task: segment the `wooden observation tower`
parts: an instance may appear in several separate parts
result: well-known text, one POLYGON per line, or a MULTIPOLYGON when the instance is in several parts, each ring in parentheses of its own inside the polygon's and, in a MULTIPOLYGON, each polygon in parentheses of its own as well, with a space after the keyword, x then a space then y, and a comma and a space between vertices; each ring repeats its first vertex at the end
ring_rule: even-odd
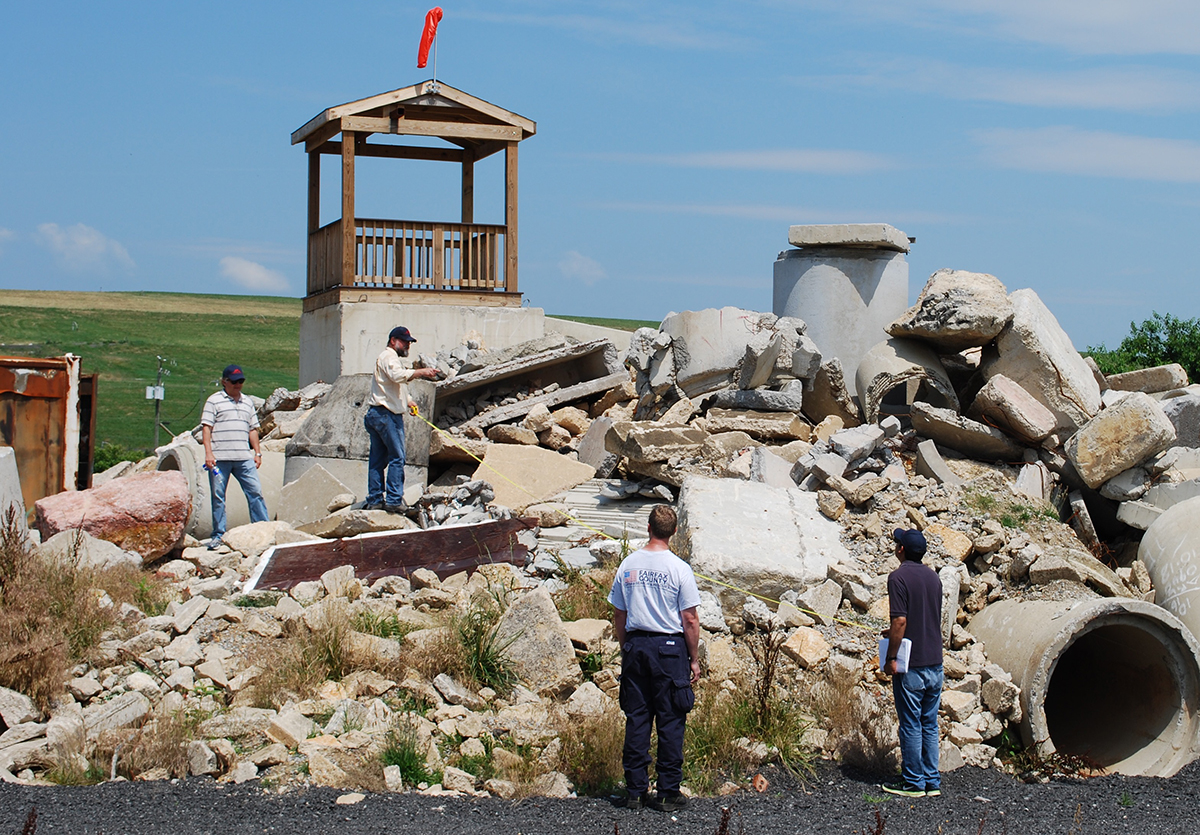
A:
POLYGON ((291 135, 292 144, 304 143, 308 158, 308 240, 307 283, 304 311, 311 312, 348 302, 457 305, 485 307, 521 307, 521 295, 518 289, 518 143, 536 133, 537 123, 440 82, 428 81, 324 110, 291 135), (461 165, 461 218, 459 222, 362 218, 355 216, 355 162, 358 156, 454 163, 461 165), (505 221, 503 225, 474 223, 474 163, 502 150, 505 155, 505 221), (341 217, 322 226, 320 219, 320 157, 323 153, 341 157, 341 217), (454 147, 439 148, 367 141, 373 135, 438 137, 454 147))

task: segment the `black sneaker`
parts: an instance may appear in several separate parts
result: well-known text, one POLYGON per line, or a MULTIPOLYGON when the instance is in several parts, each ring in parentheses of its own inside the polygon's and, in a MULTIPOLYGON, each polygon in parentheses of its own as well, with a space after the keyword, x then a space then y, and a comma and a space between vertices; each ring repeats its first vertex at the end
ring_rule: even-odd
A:
POLYGON ((895 783, 886 783, 881 785, 882 790, 887 793, 899 796, 913 798, 921 798, 926 796, 926 791, 901 782, 895 783))
POLYGON ((363 510, 379 510, 384 509, 384 504, 381 502, 375 502, 371 503, 365 503, 361 506, 363 510))
POLYGON ((941 793, 940 788, 933 788, 931 789, 926 789, 925 794, 926 797, 940 797, 941 793))
POLYGON ((401 501, 399 505, 384 505, 383 509, 388 513, 400 515, 404 515, 408 513, 409 507, 405 502, 401 501))
POLYGON ((623 795, 617 796, 614 802, 614 805, 632 810, 640 810, 650 805, 650 796, 648 792, 637 794, 627 792, 623 795))
POLYGON ((655 796, 651 802, 652 807, 660 811, 669 812, 673 812, 684 809, 687 806, 688 798, 680 792, 670 792, 666 793, 660 793, 655 796))

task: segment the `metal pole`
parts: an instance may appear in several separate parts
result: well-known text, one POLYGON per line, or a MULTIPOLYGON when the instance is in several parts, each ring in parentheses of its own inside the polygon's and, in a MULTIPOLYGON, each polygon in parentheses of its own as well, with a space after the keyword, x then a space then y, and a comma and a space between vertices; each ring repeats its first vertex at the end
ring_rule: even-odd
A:
POLYGON ((157 389, 162 383, 162 367, 163 357, 157 356, 158 364, 155 394, 155 409, 154 442, 155 449, 159 446, 160 406, 161 402, 157 395, 157 389))

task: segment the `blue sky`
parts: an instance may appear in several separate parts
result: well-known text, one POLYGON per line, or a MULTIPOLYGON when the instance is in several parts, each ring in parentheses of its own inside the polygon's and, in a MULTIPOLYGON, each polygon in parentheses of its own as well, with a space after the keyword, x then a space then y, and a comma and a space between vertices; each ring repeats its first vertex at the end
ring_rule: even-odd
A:
MULTIPOLYGON (((933 270, 946 267, 994 273, 1011 289, 1031 286, 1053 310, 1079 348, 1102 341, 1111 346, 1153 311, 1200 316, 1193 249, 1200 213, 1200 4, 1190 0, 767 0, 721 3, 448 0, 438 39, 439 79, 537 121, 539 134, 521 145, 521 287, 530 303, 551 313, 657 319, 669 311, 727 305, 770 310, 773 262, 794 223, 887 221, 918 239, 909 257, 913 299, 933 270)), ((424 16, 431 3, 20 3, 6 10, 0 37, 0 287, 303 294, 306 160, 288 134, 326 107, 421 81, 430 74, 414 66, 424 16)), ((454 220, 458 201, 456 166, 366 159, 359 166, 359 216, 454 220)), ((501 154, 477 167, 476 220, 502 222, 501 154)), ((337 216, 335 169, 326 163, 323 223, 337 216)))

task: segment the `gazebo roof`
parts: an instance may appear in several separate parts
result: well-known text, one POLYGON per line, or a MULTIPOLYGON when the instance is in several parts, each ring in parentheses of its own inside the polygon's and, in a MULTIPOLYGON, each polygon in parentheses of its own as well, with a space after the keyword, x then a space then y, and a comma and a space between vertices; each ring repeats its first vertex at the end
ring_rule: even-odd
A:
POLYGON ((477 159, 502 148, 504 142, 519 141, 537 133, 535 122, 443 83, 430 80, 326 109, 291 134, 292 145, 304 142, 310 152, 343 131, 365 134, 373 133, 432 136, 475 151, 477 159))

